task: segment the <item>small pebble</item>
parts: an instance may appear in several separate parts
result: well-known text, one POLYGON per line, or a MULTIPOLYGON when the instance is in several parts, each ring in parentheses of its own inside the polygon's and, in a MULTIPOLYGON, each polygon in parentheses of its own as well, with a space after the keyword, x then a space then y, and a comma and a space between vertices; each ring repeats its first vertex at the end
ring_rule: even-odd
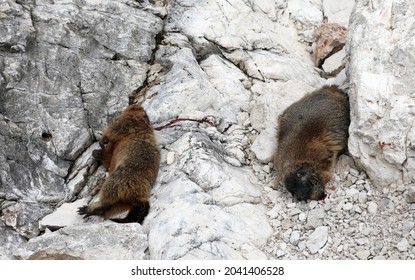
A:
POLYGON ((343 206, 343 209, 346 211, 348 211, 352 209, 353 208, 353 204, 348 202, 349 203, 345 203, 343 206))
POLYGON ((360 250, 362 251, 358 251, 356 254, 357 258, 361 260, 367 260, 367 259, 370 255, 370 251, 368 250, 360 250))
POLYGON ((377 207, 378 207, 376 203, 372 202, 369 202, 368 207, 367 209, 370 214, 375 214, 377 211, 377 207))
POLYGON ((405 238, 403 238, 396 246, 399 251, 402 252, 407 251, 409 244, 407 239, 405 238))
POLYGON ((166 162, 168 165, 172 165, 170 164, 174 163, 175 159, 175 153, 171 151, 170 150, 167 154, 166 158, 166 162))

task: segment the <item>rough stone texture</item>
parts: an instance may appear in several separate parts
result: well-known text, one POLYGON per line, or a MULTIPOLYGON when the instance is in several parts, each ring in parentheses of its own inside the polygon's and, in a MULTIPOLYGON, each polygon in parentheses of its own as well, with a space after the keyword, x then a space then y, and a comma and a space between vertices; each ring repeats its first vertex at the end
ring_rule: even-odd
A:
POLYGON ((315 64, 319 67, 323 64, 326 59, 331 55, 342 49, 346 43, 347 33, 347 29, 343 26, 336 23, 325 23, 318 28, 315 33, 316 41, 313 54, 315 64))
POLYGON ((63 227, 75 225, 84 223, 81 216, 77 214, 77 209, 88 202, 84 199, 80 199, 72 203, 64 203, 52 213, 42 218, 39 222, 39 228, 42 230, 46 229, 46 228, 55 230, 63 227))
POLYGON ((119 111, 127 104, 128 99, 123 96, 140 86, 145 79, 147 64, 155 47, 155 36, 162 29, 162 20, 153 14, 129 7, 126 1, 60 1, 53 5, 46 1, 6 1, 2 3, 0 31, 6 33, 0 40, 0 127, 0 167, 1 172, 0 199, 6 199, 12 205, 2 205, 3 221, 26 237, 39 235, 37 221, 53 209, 53 205, 72 198, 74 194, 68 187, 75 172, 89 177, 95 169, 87 166, 80 170, 73 170, 71 166, 93 142, 98 133, 106 124, 110 116, 119 111))
POLYGON ((354 0, 344 0, 340 1, 334 0, 323 0, 323 7, 324 15, 327 19, 327 22, 332 23, 337 23, 345 27, 347 27, 349 23, 349 19, 354 6, 356 1, 354 0))
POLYGON ((338 74, 342 69, 344 69, 346 61, 345 62, 346 55, 345 48, 342 48, 342 49, 329 57, 325 60, 322 66, 322 68, 327 75, 330 76, 334 76, 338 74))
POLYGON ((99 260, 114 259, 130 259, 139 260, 145 258, 145 251, 148 246, 147 239, 147 235, 143 233, 143 229, 141 225, 132 223, 128 224, 118 224, 111 222, 104 222, 104 223, 73 226, 66 227, 57 231, 46 233, 39 237, 34 238, 28 241, 23 250, 18 253, 18 257, 27 258, 37 252, 43 251, 49 254, 67 254, 79 258, 92 260, 95 259, 99 260))
POLYGON ((0 260, 14 259, 16 252, 16 248, 20 248, 24 246, 26 242, 26 240, 15 231, 0 223, 0 230, 2 234, 0 236, 0 260))
POLYGON ((415 7, 415 1, 402 1, 380 0, 378 1, 358 1, 349 29, 348 50, 350 57, 350 62, 348 71, 350 83, 351 120, 349 146, 350 153, 365 170, 375 185, 381 187, 391 186, 396 187, 403 184, 408 186, 415 184, 415 131, 414 127, 415 117, 415 98, 413 92, 413 78, 415 74, 415 63, 413 59, 415 44, 413 40, 415 7))
POLYGON ((320 226, 315 229, 310 235, 306 243, 306 245, 312 255, 318 252, 326 243, 328 239, 328 227, 324 226, 320 226))
MULTIPOLYGON (((347 60, 352 53, 350 67, 331 77, 315 66, 312 54, 316 30, 327 17, 328 22, 344 25, 341 15, 349 13, 350 1, 318 0, 299 0, 135 1, 127 0, 85 1, 5 0, 0 5, 0 201, 1 216, 0 259, 27 258, 34 253, 50 256, 70 256, 91 259, 409 259, 415 259, 414 185, 397 181, 395 188, 381 187, 366 176, 360 157, 373 157, 374 153, 358 153, 358 167, 350 156, 341 155, 332 180, 327 187, 328 196, 324 201, 296 202, 285 189, 273 189, 275 177, 271 160, 275 147, 276 118, 285 108, 309 92, 326 84, 336 84, 345 89, 352 88, 354 114, 361 113, 356 105, 370 95, 360 83, 361 70, 368 66, 378 71, 371 60, 360 59, 369 49, 356 46, 345 48, 347 60), (76 207, 90 199, 107 171, 90 157, 103 128, 124 109, 132 92, 143 87, 147 90, 143 105, 157 130, 162 158, 159 175, 151 196, 151 209, 143 225, 103 222, 101 218, 81 221, 75 212, 76 207), (117 241, 138 246, 125 246, 117 241)), ((393 56, 385 69, 386 74, 393 66, 403 75, 411 70, 399 64, 411 64, 410 33, 413 8, 410 2, 390 1, 359 1, 351 20, 354 33, 371 37, 377 53, 388 52, 393 44, 402 46, 402 51, 393 56), (386 19, 394 14, 394 37, 388 37, 386 50, 372 37, 381 26, 371 24, 386 19), (371 8, 373 20, 366 21, 368 4, 371 8)), ((411 145, 408 141, 405 180, 410 182, 411 145)), ((351 131, 353 143, 367 138, 358 134, 360 127, 354 126, 351 131)), ((350 33, 349 44, 361 41, 350 33)), ((410 93, 403 91, 402 99, 412 99, 410 93)), ((381 105, 387 100, 375 99, 381 105)), ((410 87, 410 80, 401 80, 410 87)), ((399 127, 396 121, 388 124, 399 127)), ((383 117, 386 125, 389 115, 383 117)))

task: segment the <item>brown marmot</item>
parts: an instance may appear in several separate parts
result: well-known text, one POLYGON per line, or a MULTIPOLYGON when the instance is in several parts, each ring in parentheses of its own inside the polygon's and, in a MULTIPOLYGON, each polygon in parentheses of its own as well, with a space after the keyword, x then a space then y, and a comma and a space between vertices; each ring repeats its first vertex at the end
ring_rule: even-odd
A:
POLYGON ((350 109, 347 95, 335 86, 326 86, 307 95, 287 108, 278 119, 277 136, 277 147, 274 157, 274 166, 277 177, 277 182, 285 186, 288 191, 299 200, 319 200, 325 198, 325 186, 332 176, 333 166, 339 154, 347 151, 348 131, 350 120, 350 109))
POLYGON ((100 143, 101 149, 93 151, 93 157, 101 161, 103 165, 108 168, 109 176, 105 180, 99 192, 99 200, 96 202, 92 202, 87 206, 79 207, 78 213, 87 217, 93 215, 99 215, 117 222, 135 222, 142 223, 149 210, 149 198, 152 186, 155 183, 158 172, 160 160, 160 150, 151 125, 145 110, 138 104, 131 104, 125 110, 115 121, 104 130, 100 143), (127 217, 123 218, 112 218, 126 211, 129 211, 127 217))

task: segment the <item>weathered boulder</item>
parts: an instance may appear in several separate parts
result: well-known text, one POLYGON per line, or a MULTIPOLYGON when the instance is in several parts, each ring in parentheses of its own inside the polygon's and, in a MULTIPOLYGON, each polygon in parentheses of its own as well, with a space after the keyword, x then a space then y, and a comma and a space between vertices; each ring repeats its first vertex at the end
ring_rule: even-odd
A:
POLYGON ((350 58, 348 73, 350 83, 351 123, 350 127, 349 150, 351 154, 368 174, 376 186, 384 187, 415 184, 415 97, 413 93, 413 89, 415 70, 415 43, 413 39, 415 6, 414 1, 401 1, 380 0, 376 1, 358 1, 356 8, 351 18, 348 42, 348 51, 350 58))
POLYGON ((18 252, 18 256, 25 259, 34 254, 41 252, 45 252, 49 254, 64 254, 83 259, 95 260, 118 259, 126 259, 139 260, 145 258, 145 251, 148 246, 147 239, 147 235, 143 233, 142 226, 135 223, 123 224, 119 224, 112 222, 102 222, 102 223, 71 226, 66 227, 54 232, 49 232, 35 238, 30 239, 25 245, 23 249, 18 252))

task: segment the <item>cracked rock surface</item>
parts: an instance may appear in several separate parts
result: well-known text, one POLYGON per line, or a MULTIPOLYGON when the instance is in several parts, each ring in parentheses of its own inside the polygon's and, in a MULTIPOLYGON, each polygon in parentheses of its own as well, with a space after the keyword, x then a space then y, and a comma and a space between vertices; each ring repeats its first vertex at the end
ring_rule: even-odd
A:
MULTIPOLYGON (((28 258, 34 254, 65 254, 84 259, 415 259, 414 95, 411 91, 414 65, 413 20, 415 4, 408 0, 345 1, 325 0, 230 0, 200 1, 66 0, 52 1, 40 0, 4 0, 0 5, 0 208, 0 259, 28 258), (349 92, 351 104, 350 155, 342 155, 336 166, 334 176, 327 186, 328 197, 324 201, 298 202, 282 188, 273 189, 275 177, 272 161, 275 145, 276 119, 283 110, 309 92, 326 84, 336 84, 349 92), (85 221, 76 213, 76 208, 88 202, 106 171, 93 160, 91 155, 103 130, 127 105, 132 92, 146 88, 144 106, 155 129, 162 156, 159 174, 150 199, 151 210, 143 224, 120 224, 96 218, 85 221), (315 63, 316 31, 324 24, 338 27, 347 34, 346 47, 342 33, 341 44, 324 53, 325 67, 315 63)), ((332 39, 338 35, 328 32, 323 35, 332 39)))

